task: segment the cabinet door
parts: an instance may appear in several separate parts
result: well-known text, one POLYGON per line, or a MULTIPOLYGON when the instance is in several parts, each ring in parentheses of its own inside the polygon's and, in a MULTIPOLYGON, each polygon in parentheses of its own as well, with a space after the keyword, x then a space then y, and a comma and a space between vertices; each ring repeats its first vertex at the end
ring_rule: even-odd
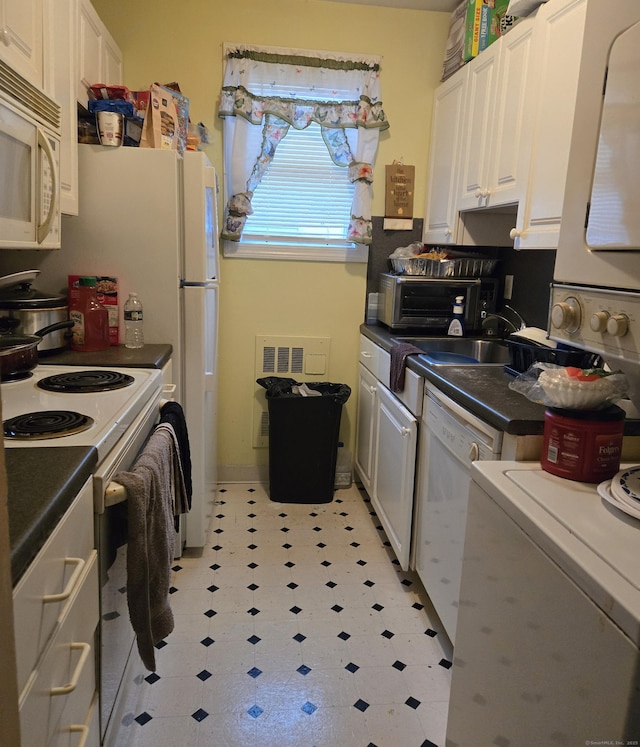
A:
POLYGON ((122 84, 123 80, 123 65, 122 54, 115 42, 107 32, 103 31, 103 71, 102 82, 112 85, 122 84))
POLYGON ((529 102, 528 85, 533 38, 534 18, 526 18, 521 21, 500 40, 500 53, 496 95, 494 101, 494 122, 489 133, 489 141, 486 145, 489 154, 488 165, 488 180, 489 190, 487 205, 494 207, 519 202, 525 191, 528 160, 522 157, 525 142, 531 142, 527 132, 530 125, 527 106, 529 102))
POLYGON ((536 248, 557 248, 567 176, 567 171, 576 102, 577 85, 586 16, 587 0, 555 0, 541 6, 536 18, 532 59, 528 88, 531 92, 533 105, 529 109, 533 117, 530 147, 526 149, 530 166, 526 195, 519 205, 516 228, 511 233, 515 249, 536 248))
POLYGON ((122 55, 115 42, 100 19, 89 0, 80 0, 78 20, 78 56, 79 64, 77 98, 82 105, 86 106, 88 96, 87 90, 92 84, 101 83, 109 85, 122 83, 122 55))
POLYGON ((499 42, 496 42, 468 64, 468 77, 466 101, 464 146, 460 166, 460 177, 458 189, 458 210, 467 210, 486 206, 489 194, 489 145, 493 136, 494 101, 496 92, 496 82, 498 74, 499 42))
POLYGON ((374 431, 375 427, 377 380, 361 363, 358 390, 357 417, 357 427, 355 465, 361 481, 367 492, 371 495, 372 491, 374 448, 374 431))
POLYGON ((43 28, 44 24, 43 7, 43 0, 0 0, 0 58, 39 89, 44 90, 43 28))
POLYGON ((377 401, 377 415, 374 445, 374 459, 375 469, 373 490, 371 494, 372 504, 385 531, 402 569, 408 571, 413 511, 413 496, 417 441, 417 420, 396 398, 386 387, 378 382, 377 401))
POLYGON ((102 25, 100 20, 92 6, 87 0, 80 0, 78 11, 78 82, 77 99, 85 108, 88 98, 87 89, 93 84, 101 81, 102 39, 101 33, 102 25))
POLYGON ((52 87, 51 96, 61 105, 60 191, 60 207, 63 214, 78 215, 78 171, 77 148, 77 109, 75 92, 76 78, 77 6, 77 0, 47 0, 46 6, 49 34, 48 38, 50 47, 49 62, 51 69, 50 79, 52 87))
POLYGON ((462 142, 463 120, 468 70, 468 65, 451 77, 436 90, 434 98, 429 167, 423 238, 423 242, 439 244, 455 243, 458 218, 457 201, 457 173, 462 142))

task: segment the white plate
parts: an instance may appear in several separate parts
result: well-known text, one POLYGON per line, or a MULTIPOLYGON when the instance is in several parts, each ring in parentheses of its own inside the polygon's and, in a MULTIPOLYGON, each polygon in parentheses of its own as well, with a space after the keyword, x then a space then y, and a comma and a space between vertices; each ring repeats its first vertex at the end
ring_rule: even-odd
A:
POLYGON ((605 500, 616 508, 638 520, 640 520, 640 509, 626 503, 621 502, 611 491, 611 480, 600 483, 597 487, 598 494, 605 500))
POLYGON ((29 270, 15 273, 0 277, 0 289, 11 287, 15 285, 32 282, 40 274, 40 270, 37 269, 33 270, 29 270))
POLYGON ((611 493, 618 499, 627 501, 630 500, 635 501, 638 508, 640 509, 640 467, 636 466, 619 472, 611 479, 611 493))

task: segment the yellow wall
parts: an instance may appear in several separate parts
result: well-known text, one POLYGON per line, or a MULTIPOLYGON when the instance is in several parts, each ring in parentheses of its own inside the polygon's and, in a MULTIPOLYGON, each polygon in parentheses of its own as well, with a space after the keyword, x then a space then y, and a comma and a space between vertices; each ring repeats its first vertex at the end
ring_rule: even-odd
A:
MULTIPOLYGON (((218 171, 222 172, 221 126, 215 115, 222 76, 222 43, 231 42, 341 51, 382 56, 382 100, 391 128, 382 134, 374 176, 374 215, 384 215, 384 166, 397 160, 416 165, 415 215, 423 216, 432 95, 439 81, 449 20, 449 14, 376 7, 319 0, 255 0, 184 0, 178 3, 161 0, 92 0, 95 7, 124 54, 125 85, 133 89, 145 89, 151 83, 177 81, 190 101, 191 120, 205 122, 213 137, 207 152, 218 171)), ((366 265, 354 264, 222 259, 220 317, 218 463, 225 466, 266 464, 267 452, 252 446, 255 335, 327 336, 331 338, 331 365, 327 379, 349 384, 354 392, 344 411, 341 438, 354 450, 358 347, 358 326, 363 321, 366 286, 366 265)))

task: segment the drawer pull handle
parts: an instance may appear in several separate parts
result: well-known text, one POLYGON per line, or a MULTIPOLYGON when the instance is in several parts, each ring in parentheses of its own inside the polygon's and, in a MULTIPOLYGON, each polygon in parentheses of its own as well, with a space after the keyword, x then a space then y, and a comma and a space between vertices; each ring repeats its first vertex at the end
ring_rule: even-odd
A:
POLYGON ((50 694, 53 696, 58 695, 65 695, 71 693, 77 686, 81 674, 87 659, 91 650, 90 644, 82 642, 80 643, 71 643, 69 647, 73 650, 81 650, 81 654, 71 678, 71 681, 67 684, 59 687, 55 687, 50 690, 50 694))
POLYGON ((361 354, 363 358, 372 358, 372 356, 370 353, 363 351, 361 351, 361 354))
POLYGON ((88 739, 89 733, 89 727, 85 725, 77 725, 73 724, 75 725, 70 725, 69 730, 71 732, 81 733, 81 737, 78 743, 77 747, 85 747, 88 739))
POLYGON ((43 603, 61 602, 68 598, 71 594, 76 584, 77 580, 85 565, 85 560, 81 558, 66 557, 64 562, 67 564, 76 566, 65 588, 61 593, 43 596, 43 603))

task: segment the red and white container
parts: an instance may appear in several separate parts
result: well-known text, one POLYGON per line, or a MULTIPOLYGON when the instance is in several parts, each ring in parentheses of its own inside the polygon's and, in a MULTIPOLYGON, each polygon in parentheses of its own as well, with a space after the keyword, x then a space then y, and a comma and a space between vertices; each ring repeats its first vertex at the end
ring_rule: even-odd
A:
POLYGON ((598 483, 611 478, 619 471, 623 440, 625 412, 619 406, 614 405, 602 410, 572 410, 548 408, 545 413, 544 435, 541 462, 543 470, 558 476, 573 480, 590 483, 598 483))
POLYGON ((104 350, 110 347, 109 330, 109 315, 107 309, 99 303, 96 290, 97 282, 96 278, 92 276, 84 276, 79 279, 78 295, 69 301, 69 317, 73 322, 71 348, 76 351, 93 352, 104 350))

